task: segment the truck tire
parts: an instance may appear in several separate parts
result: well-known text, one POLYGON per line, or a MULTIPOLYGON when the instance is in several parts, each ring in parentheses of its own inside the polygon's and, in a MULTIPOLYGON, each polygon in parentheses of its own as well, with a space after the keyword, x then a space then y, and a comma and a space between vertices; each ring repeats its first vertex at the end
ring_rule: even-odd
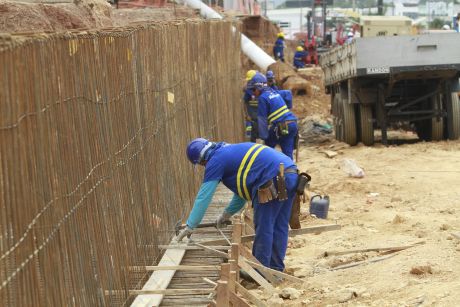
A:
POLYGON ((341 141, 343 141, 342 136, 343 136, 342 129, 342 119, 341 108, 340 108, 342 101, 341 103, 340 93, 337 93, 333 96, 332 101, 332 110, 333 116, 334 114, 333 120, 335 135, 336 140, 341 141))
POLYGON ((341 93, 337 93, 334 98, 334 102, 336 113, 334 120, 335 131, 337 140, 344 142, 352 146, 357 145, 357 138, 356 119, 355 114, 354 105, 348 103, 348 99, 341 93))
MULTIPOLYGON (((444 133, 444 122, 443 117, 439 118, 435 117, 431 119, 431 140, 434 141, 439 141, 443 139, 444 133)), ((441 106, 442 98, 440 95, 436 95, 438 96, 433 96, 431 100, 433 110, 437 110, 442 109, 442 104, 441 106)))
MULTIPOLYGON (((415 122, 416 130, 419 139, 426 141, 439 141, 443 139, 444 133, 444 122, 443 117, 438 118, 434 117, 432 118, 419 121, 415 122)), ((424 109, 427 110, 439 110, 440 106, 442 110, 442 106, 438 102, 440 99, 442 102, 442 95, 434 96, 428 101, 426 101, 424 109)))
POLYGON ((460 103, 458 95, 455 91, 454 93, 448 93, 448 95, 451 95, 451 99, 447 99, 446 110, 447 108, 447 135, 449 139, 453 140, 457 140, 460 136, 460 103))
POLYGON ((372 106, 368 104, 361 104, 359 105, 360 113, 360 135, 362 143, 367 146, 372 146, 374 143, 374 134, 373 123, 372 110, 372 106))

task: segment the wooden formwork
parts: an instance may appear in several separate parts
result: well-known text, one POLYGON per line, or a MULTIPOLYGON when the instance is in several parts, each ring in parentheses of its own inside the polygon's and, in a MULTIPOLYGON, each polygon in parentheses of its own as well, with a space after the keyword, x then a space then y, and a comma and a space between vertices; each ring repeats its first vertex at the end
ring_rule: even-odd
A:
MULTIPOLYGON (((264 289, 271 291, 282 281, 287 281, 291 283, 304 283, 302 279, 263 266, 252 254, 252 242, 254 238, 254 227, 250 205, 240 215, 233 217, 232 224, 224 229, 208 228, 196 229, 189 242, 178 243, 174 238, 169 246, 160 246, 166 248, 163 258, 157 266, 150 266, 142 269, 149 271, 155 271, 141 290, 131 290, 130 295, 138 295, 131 306, 252 306, 266 306, 265 302, 256 297, 241 284, 240 270, 244 270, 251 277, 264 289)), ((230 200, 232 192, 220 185, 207 212, 203 222, 215 221, 218 216, 230 200)), ((290 236, 340 229, 340 225, 323 225, 298 229, 290 231, 290 236)))

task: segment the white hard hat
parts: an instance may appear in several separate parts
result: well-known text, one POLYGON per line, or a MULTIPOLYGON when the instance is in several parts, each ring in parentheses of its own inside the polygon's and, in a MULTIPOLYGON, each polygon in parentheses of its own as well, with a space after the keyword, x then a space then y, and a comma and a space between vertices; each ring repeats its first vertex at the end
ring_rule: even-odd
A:
POLYGON ((355 35, 351 32, 348 32, 347 36, 349 37, 353 37, 355 35))

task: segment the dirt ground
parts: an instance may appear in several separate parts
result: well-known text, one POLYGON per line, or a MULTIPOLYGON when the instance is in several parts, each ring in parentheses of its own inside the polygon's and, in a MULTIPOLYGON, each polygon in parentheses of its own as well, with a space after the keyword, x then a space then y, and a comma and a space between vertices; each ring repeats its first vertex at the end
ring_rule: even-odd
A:
MULTIPOLYGON (((309 197, 317 194, 330 196, 330 208, 327 220, 311 217, 308 213, 309 202, 302 205, 303 227, 324 224, 340 224, 342 229, 316 235, 305 235, 290 239, 286 263, 286 271, 305 280, 303 286, 282 284, 276 293, 264 293, 260 290, 251 290, 266 301, 269 306, 371 306, 458 306, 460 299, 460 238, 451 234, 460 232, 460 141, 418 142, 414 133, 402 131, 393 131, 389 134, 393 144, 387 147, 378 142, 372 148, 361 145, 351 147, 331 139, 319 145, 301 146, 298 168, 312 175, 309 197), (405 246, 416 244, 410 248, 389 254, 374 252, 351 252, 341 255, 324 256, 325 252, 405 246), (348 176, 343 160, 352 158, 364 172, 364 177, 356 178, 348 176), (278 294, 286 287, 294 287, 291 299, 281 299, 278 294), (345 264, 358 264, 346 269, 345 264), (325 152, 334 157, 328 157, 325 152)), ((329 98, 321 92, 316 97, 295 97, 299 118, 315 118, 329 120, 329 98)), ((321 80, 316 77, 314 84, 322 89, 321 80)))
MULTIPOLYGON (((377 142, 373 147, 358 146, 350 147, 334 141, 332 136, 326 137, 319 143, 301 146, 299 168, 308 171, 312 176, 310 195, 321 194, 331 197, 328 220, 316 219, 308 215, 308 202, 301 207, 304 217, 303 226, 337 223, 342 226, 341 230, 297 237, 290 240, 288 254, 286 258, 286 271, 305 280, 303 285, 282 284, 276 293, 264 293, 260 290, 251 290, 271 306, 458 306, 460 299, 460 239, 451 234, 460 232, 460 141, 428 143, 414 141, 413 133, 398 131, 389 135, 399 140, 393 145, 386 147, 377 142), (352 252, 338 256, 323 256, 326 251, 347 251, 360 249, 410 245, 419 243, 413 247, 386 255, 375 252, 352 252), (346 158, 353 159, 365 172, 364 178, 350 178, 341 165, 346 158), (280 299, 279 292, 288 287, 293 287, 291 299, 280 299), (346 268, 339 266, 353 263, 358 265, 346 268), (336 155, 331 158, 326 156, 325 151, 336 155)), ((144 20, 160 19, 195 16, 196 12, 169 8, 161 11, 123 9, 114 12, 104 0, 79 1, 75 4, 50 5, 10 3, 0 0, 0 31, 47 31, 89 27, 101 27, 121 25, 144 20)), ((294 110, 303 126, 310 119, 324 123, 331 123, 329 96, 324 93, 321 80, 322 74, 320 68, 313 68, 305 77, 310 83, 310 89, 306 95, 294 97, 294 110)), ((270 49, 272 39, 267 38, 263 47, 270 49)))

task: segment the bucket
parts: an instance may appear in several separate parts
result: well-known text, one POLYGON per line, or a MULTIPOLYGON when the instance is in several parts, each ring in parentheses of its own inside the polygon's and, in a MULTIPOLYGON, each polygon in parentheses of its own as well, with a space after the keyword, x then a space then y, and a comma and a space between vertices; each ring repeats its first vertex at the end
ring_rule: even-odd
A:
POLYGON ((314 215, 318 218, 325 219, 327 219, 328 212, 329 206, 329 196, 327 196, 327 195, 323 197, 320 195, 316 195, 311 198, 310 203, 310 209, 309 207, 310 214, 314 215))

